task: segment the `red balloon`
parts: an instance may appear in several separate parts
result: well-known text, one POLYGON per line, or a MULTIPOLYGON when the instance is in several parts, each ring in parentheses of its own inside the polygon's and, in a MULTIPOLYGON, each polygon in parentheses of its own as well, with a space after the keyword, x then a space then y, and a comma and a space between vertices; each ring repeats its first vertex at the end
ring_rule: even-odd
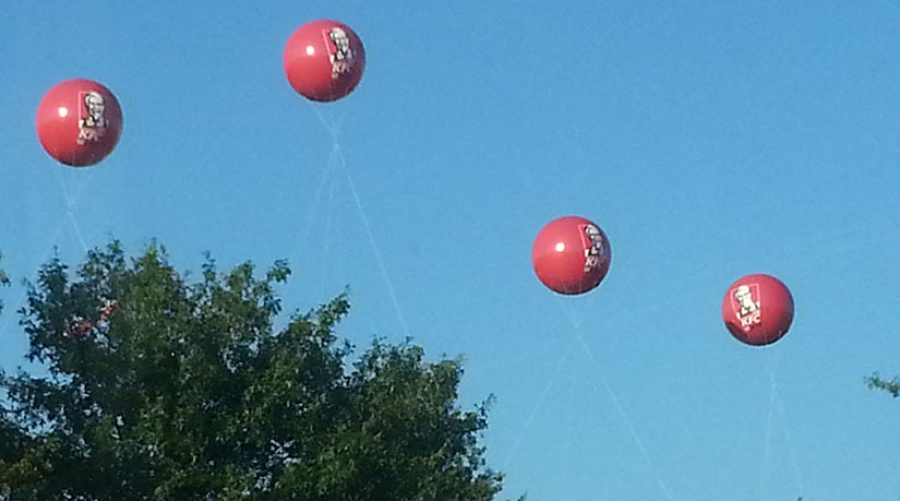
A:
POLYGON ((538 234, 532 247, 532 261, 535 272, 542 283, 555 292, 567 295, 575 295, 584 293, 597 287, 606 275, 611 263, 611 250, 609 241, 603 231, 595 224, 589 220, 578 216, 566 216, 551 221, 538 234))
POLYGON ((288 40, 283 55, 283 65, 288 81, 295 91, 313 101, 328 102, 343 98, 352 92, 361 80, 365 65, 365 52, 361 41, 356 33, 346 25, 333 20, 317 20, 305 24, 296 30, 288 40))
POLYGON ((723 319, 730 333, 741 342, 754 346, 761 346, 771 344, 779 340, 786 334, 792 323, 794 311, 793 299, 787 287, 778 279, 766 274, 752 274, 741 278, 730 286, 723 299, 722 308, 723 319))
POLYGON ((58 84, 49 90, 42 99, 37 109, 36 120, 37 134, 42 145, 49 155, 64 164, 75 167, 83 167, 95 164, 107 157, 114 149, 120 137, 123 122, 121 109, 117 100, 108 88, 96 82, 84 79, 71 79, 58 84))

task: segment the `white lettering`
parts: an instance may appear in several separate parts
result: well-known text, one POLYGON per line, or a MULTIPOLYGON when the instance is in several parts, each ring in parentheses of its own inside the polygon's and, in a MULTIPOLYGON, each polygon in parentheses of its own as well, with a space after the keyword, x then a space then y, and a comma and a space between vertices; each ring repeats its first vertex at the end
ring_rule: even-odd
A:
POLYGON ((79 131, 79 135, 76 142, 81 145, 88 141, 99 142, 104 133, 105 129, 103 128, 91 128, 81 128, 79 131))
POLYGON ((739 320, 740 319, 742 327, 749 327, 753 325, 761 323, 761 311, 757 310, 747 315, 743 316, 738 315, 739 320))

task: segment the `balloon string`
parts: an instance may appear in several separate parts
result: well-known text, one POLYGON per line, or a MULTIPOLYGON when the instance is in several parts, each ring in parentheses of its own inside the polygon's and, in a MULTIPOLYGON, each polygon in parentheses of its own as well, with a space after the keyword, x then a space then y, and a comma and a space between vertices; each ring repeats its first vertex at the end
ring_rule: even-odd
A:
POLYGON ((329 163, 334 162, 333 167, 329 165, 327 176, 339 167, 344 171, 353 197, 369 239, 378 265, 402 329, 406 338, 411 336, 401 307, 383 260, 372 229, 351 175, 350 171, 347 167, 346 160, 340 147, 338 139, 346 113, 346 107, 342 108, 338 117, 330 122, 326 120, 320 109, 322 105, 316 105, 311 102, 308 102, 325 129, 330 133, 333 143, 332 155, 329 163))
POLYGON ((76 237, 85 253, 88 253, 88 247, 78 224, 74 216, 73 210, 83 192, 91 182, 93 177, 91 172, 80 169, 77 175, 84 174, 84 180, 76 187, 74 191, 70 191, 64 178, 62 173, 64 168, 58 166, 54 166, 55 177, 60 187, 64 199, 66 203, 66 213, 63 219, 68 219, 74 229, 76 237))
POLYGON ((81 195, 92 180, 94 174, 84 169, 80 169, 77 175, 84 174, 84 180, 80 185, 76 187, 74 192, 70 191, 64 178, 62 173, 64 169, 74 169, 72 168, 61 167, 57 165, 54 168, 55 178, 62 192, 67 208, 71 209, 74 207, 81 195))
MULTIPOLYGON (((328 274, 331 240, 332 219, 334 211, 334 200, 338 179, 334 172, 337 165, 336 156, 334 152, 329 160, 330 164, 328 169, 330 173, 331 180, 327 205, 327 209, 325 221, 325 227, 323 233, 324 237, 322 261, 323 259, 320 287, 320 294, 324 294, 326 286, 326 278, 328 274)), ((338 235, 337 241, 341 243, 342 237, 338 235)))
MULTIPOLYGON (((92 174, 88 172, 84 181, 81 185, 74 193, 70 193, 68 189, 62 174, 62 168, 58 166, 54 166, 55 178, 59 186, 66 204, 67 209, 54 231, 45 251, 42 255, 39 262, 34 266, 35 270, 39 270, 42 264, 49 258, 66 223, 70 223, 75 231, 76 236, 85 253, 89 251, 78 224, 74 216, 73 209, 84 190, 90 183, 92 179, 92 174)), ((0 327, 0 336, 5 335, 12 320, 16 315, 7 315, 0 327)), ((23 290, 18 299, 13 311, 17 312, 23 305, 27 296, 27 290, 23 290)))
MULTIPOLYGON (((552 374, 542 394, 536 402, 534 408, 530 411, 528 420, 520 433, 520 436, 514 444, 511 452, 507 454, 507 459, 502 463, 508 465, 524 438, 524 436, 543 404, 550 391, 561 373, 564 364, 567 360, 574 346, 578 345, 577 339, 573 338, 569 344, 552 374)), ((576 319, 576 323, 580 325, 585 313, 582 308, 580 317, 576 319)))
POLYGON ((571 310, 567 308, 562 299, 557 296, 560 305, 569 319, 573 327, 573 332, 578 342, 582 347, 590 360, 599 377, 601 384, 607 392, 621 418, 626 425, 634 442, 635 442, 644 459, 653 472, 657 482, 661 490, 670 501, 674 500, 656 465, 652 460, 643 442, 637 433, 629 417, 620 402, 616 394, 609 383, 605 375, 581 333, 581 325, 579 321, 571 310))
POLYGON ((337 118, 333 117, 331 121, 326 120, 320 109, 323 105, 319 104, 315 104, 311 101, 307 101, 308 104, 315 113, 324 127, 332 137, 333 142, 337 145, 339 134, 341 130, 343 122, 347 112, 346 107, 342 107, 337 118))
MULTIPOLYGON (((69 219, 68 214, 66 214, 60 221, 50 240, 46 250, 41 257, 39 263, 34 267, 39 269, 42 263, 48 259, 63 228, 69 219)), ((5 335, 11 321, 16 315, 6 315, 1 328, 0 329, 0 335, 5 335)), ((17 312, 23 304, 27 296, 27 290, 23 290, 21 294, 20 294, 13 311, 17 312)))
POLYGON ((790 433, 782 402, 778 394, 778 379, 779 353, 776 348, 768 346, 763 348, 768 354, 767 361, 768 365, 767 370, 770 383, 770 398, 767 422, 765 450, 761 475, 761 484, 760 491, 761 499, 766 499, 768 495, 768 487, 767 476, 770 469, 772 438, 774 431, 774 421, 776 417, 780 420, 790 460, 795 482, 797 486, 800 498, 804 498, 804 489, 791 439, 790 433))
POLYGON ((342 166, 348 180, 350 188, 371 243, 376 259, 387 288, 400 323, 406 337, 410 337, 410 333, 393 286, 388 274, 369 222, 352 179, 351 173, 346 167, 342 153, 340 156, 342 166))
POLYGON ((508 454, 506 460, 502 463, 507 465, 515 455, 524 438, 539 410, 545 401, 563 368, 564 364, 567 360, 570 353, 576 342, 573 340, 568 346, 552 374, 552 375, 542 393, 531 412, 523 427, 519 433, 519 436, 508 454))
POLYGON ((790 460, 798 490, 801 499, 806 497, 805 496, 803 485, 792 444, 791 435, 788 428, 787 421, 780 398, 776 397, 777 410, 782 424, 783 431, 788 448, 790 460))
POLYGON ((88 247, 82 235, 82 233, 78 224, 74 217, 73 213, 70 209, 67 213, 67 216, 70 221, 72 225, 76 235, 86 255, 88 252, 88 247))
POLYGON ((79 200, 81 195, 85 189, 89 186, 93 179, 93 173, 87 171, 85 179, 77 189, 73 195, 73 197, 70 203, 70 208, 74 207, 75 203, 79 200))
POLYGON ((312 208, 309 212, 306 223, 306 236, 311 239, 312 233, 312 228, 316 213, 316 209, 320 206, 322 197, 328 182, 331 181, 331 189, 329 201, 333 199, 335 178, 334 173, 337 167, 335 146, 330 154, 329 159, 323 171, 315 194, 313 198, 312 208))
POLYGON ((768 352, 770 388, 769 404, 767 413, 764 449, 762 464, 760 469, 761 473, 760 484, 760 499, 764 500, 768 498, 768 472, 770 468, 773 426, 776 397, 776 381, 777 359, 773 351, 767 346, 763 349, 768 352))
POLYGON ((62 169, 55 165, 54 164, 53 169, 55 178, 62 192, 67 207, 71 207, 73 205, 74 201, 70 195, 66 184, 63 178, 62 173, 62 169))

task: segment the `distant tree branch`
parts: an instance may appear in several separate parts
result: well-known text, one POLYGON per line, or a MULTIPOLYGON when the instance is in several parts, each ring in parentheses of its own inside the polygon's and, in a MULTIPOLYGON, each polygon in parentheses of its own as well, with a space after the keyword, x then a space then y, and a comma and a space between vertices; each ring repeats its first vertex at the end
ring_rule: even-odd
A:
POLYGON ((900 377, 895 377, 889 381, 882 378, 876 371, 872 376, 870 376, 865 379, 866 383, 869 388, 885 391, 889 393, 895 398, 900 397, 900 377))
MULTIPOLYGON (((0 271, 0 286, 9 285, 10 282, 8 277, 1 268, 0 271)), ((3 304, 1 300, 0 302, 0 310, 1 312, 3 308, 3 304)), ((4 257, 0 254, 0 261, 4 257)))

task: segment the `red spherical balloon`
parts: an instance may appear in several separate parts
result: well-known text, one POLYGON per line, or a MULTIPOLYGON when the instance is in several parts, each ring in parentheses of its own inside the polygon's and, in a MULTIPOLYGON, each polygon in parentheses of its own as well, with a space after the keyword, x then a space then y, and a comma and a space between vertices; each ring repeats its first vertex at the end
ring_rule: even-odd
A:
POLYGON ((762 346, 776 342, 786 334, 792 323, 794 311, 793 299, 787 287, 780 280, 765 274, 752 274, 741 278, 730 286, 723 299, 722 308, 723 319, 730 333, 741 342, 755 346, 762 346))
POLYGON ((36 120, 37 134, 42 145, 49 155, 64 164, 76 167, 90 166, 99 162, 108 156, 116 146, 120 137, 123 122, 121 109, 117 100, 108 88, 96 82, 83 79, 72 79, 58 84, 49 90, 42 99, 37 109, 36 120))
POLYGON ((589 220, 578 216, 566 216, 551 221, 538 234, 532 247, 532 261, 535 272, 542 283, 555 292, 568 295, 582 294, 598 286, 608 272, 611 262, 611 250, 609 241, 603 231, 595 224, 589 220))
POLYGON ((361 41, 356 33, 346 25, 332 20, 318 20, 307 23, 296 30, 288 40, 283 55, 283 65, 288 81, 295 91, 313 101, 328 102, 345 97, 356 88, 362 77, 365 65, 365 52, 361 41))

